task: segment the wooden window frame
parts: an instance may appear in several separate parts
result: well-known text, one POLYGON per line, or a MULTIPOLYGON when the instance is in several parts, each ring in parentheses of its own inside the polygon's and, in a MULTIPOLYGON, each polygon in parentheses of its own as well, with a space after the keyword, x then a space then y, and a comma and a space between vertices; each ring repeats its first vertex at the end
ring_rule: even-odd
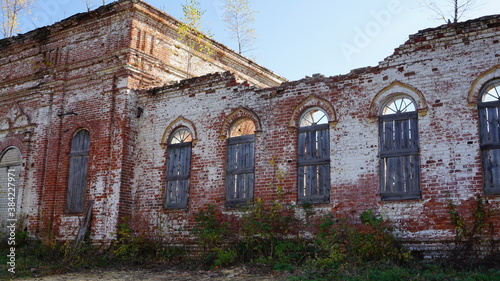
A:
POLYGON ((191 163, 192 145, 191 132, 186 128, 181 128, 174 131, 167 147, 166 172, 165 194, 164 199, 164 207, 167 209, 186 209, 188 206, 191 163), (174 135, 180 130, 187 130, 189 136, 188 141, 180 140, 180 143, 172 143, 174 135))
POLYGON ((87 190, 87 182, 89 161, 90 141, 90 132, 85 129, 78 131, 73 137, 71 143, 71 151, 69 155, 69 166, 68 185, 66 205, 66 212, 72 214, 82 213, 84 211, 86 190, 87 190), (78 140, 77 138, 82 138, 82 140, 78 140))
POLYGON ((485 195, 500 195, 500 113, 500 98, 495 101, 482 101, 488 87, 500 88, 500 79, 496 79, 485 84, 481 90, 478 103, 479 126, 480 140, 480 146, 483 172, 483 186, 485 195))
POLYGON ((381 196, 382 200, 396 200, 421 199, 420 176, 420 159, 419 144, 418 121, 418 114, 415 107, 415 111, 384 115, 379 116, 380 165, 380 178, 381 196), (400 132, 399 137, 397 137, 397 132, 400 132))
POLYGON ((297 160, 297 186, 298 198, 297 200, 299 204, 325 204, 330 202, 330 135, 329 130, 330 128, 328 115, 322 108, 316 107, 311 107, 303 113, 298 121, 297 160), (318 111, 321 115, 317 115, 318 111))
POLYGON ((298 157, 297 164, 298 186, 298 204, 325 204, 330 202, 330 151, 329 124, 321 124, 298 128, 298 157), (311 138, 315 139, 313 142, 309 141, 311 138), (321 139, 323 142, 321 145, 321 139))
POLYGON ((226 182, 225 186, 226 194, 226 206, 236 206, 245 204, 252 200, 254 196, 255 166, 255 134, 246 135, 228 138, 227 140, 226 165, 226 182))

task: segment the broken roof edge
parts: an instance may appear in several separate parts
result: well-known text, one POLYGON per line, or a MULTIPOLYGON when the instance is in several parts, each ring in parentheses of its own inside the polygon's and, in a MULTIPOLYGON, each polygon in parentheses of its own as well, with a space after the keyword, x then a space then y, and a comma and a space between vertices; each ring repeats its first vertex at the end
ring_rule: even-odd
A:
POLYGON ((191 78, 184 79, 172 84, 163 86, 150 88, 146 89, 137 89, 136 91, 141 94, 144 94, 152 96, 156 96, 164 94, 169 92, 182 91, 189 89, 194 89, 198 87, 203 90, 199 92, 205 92, 210 91, 221 88, 225 88, 235 86, 241 86, 248 90, 260 91, 261 89, 255 86, 251 85, 246 81, 238 82, 235 74, 230 71, 223 72, 219 72, 211 73, 191 78))
POLYGON ((395 49, 392 55, 386 58, 387 59, 393 56, 412 51, 415 46, 425 45, 428 42, 436 42, 437 40, 444 41, 450 38, 460 35, 479 31, 497 27, 500 27, 500 14, 496 14, 481 17, 460 22, 444 24, 436 27, 423 29, 413 34, 409 35, 407 40, 401 45, 395 49))
MULTIPOLYGON (((204 33, 193 30, 193 35, 197 36, 200 35, 202 39, 206 41, 210 46, 215 48, 226 54, 226 56, 231 62, 235 62, 243 66, 256 69, 256 75, 263 74, 263 76, 268 76, 263 80, 267 80, 267 85, 261 82, 262 86, 267 87, 277 86, 289 80, 286 78, 248 58, 238 53, 225 45, 206 35, 204 33)), ((124 2, 128 1, 143 6, 147 12, 153 14, 157 17, 164 19, 174 27, 178 29, 182 22, 179 20, 153 6, 152 6, 145 2, 140 0, 118 0, 118 2, 124 2)), ((241 69, 236 69, 232 68, 236 71, 241 73, 241 69)), ((252 78, 250 74, 245 74, 250 78, 252 78)))
POLYGON ((458 35, 493 28, 500 28, 500 14, 495 14, 450 24, 445 24, 435 27, 423 29, 413 34, 409 35, 407 40, 401 45, 393 50, 395 51, 391 55, 387 56, 375 66, 367 66, 353 69, 344 74, 337 74, 326 77, 321 74, 316 74, 312 76, 307 76, 298 80, 290 81, 284 83, 277 88, 284 88, 302 83, 311 83, 322 80, 323 81, 326 79, 335 81, 348 80, 363 74, 376 73, 393 66, 387 66, 387 62, 397 56, 408 52, 408 50, 413 51, 416 44, 421 44, 426 41, 446 40, 446 38, 451 38, 458 35))
POLYGON ((127 4, 126 2, 134 3, 138 0, 118 0, 105 5, 103 5, 93 10, 85 12, 77 13, 52 24, 36 28, 27 32, 18 34, 14 36, 0 39, 0 47, 3 46, 18 42, 22 42, 29 39, 42 39, 47 37, 51 34, 59 31, 65 28, 74 26, 77 21, 89 19, 96 17, 98 17, 104 13, 117 11, 117 7, 123 6, 127 4))
MULTIPOLYGON (((134 9, 141 10, 163 20, 175 28, 178 28, 182 22, 153 6, 141 0, 118 0, 86 12, 78 13, 47 26, 40 27, 22 34, 6 38, 0 39, 0 49, 16 43, 21 43, 27 40, 41 41, 60 31, 78 24, 82 21, 103 17, 101 16, 124 10, 134 9), (134 5, 140 5, 143 9, 138 8, 134 5)), ((282 76, 236 52, 223 44, 209 37, 202 33, 194 34, 199 35, 212 46, 225 54, 228 61, 228 66, 232 62, 240 66, 239 68, 231 67, 237 72, 242 72, 244 68, 253 69, 252 73, 244 73, 250 80, 252 78, 258 82, 252 84, 260 84, 261 88, 279 85, 288 80, 282 76), (259 76, 259 78, 253 78, 253 76, 259 76)))

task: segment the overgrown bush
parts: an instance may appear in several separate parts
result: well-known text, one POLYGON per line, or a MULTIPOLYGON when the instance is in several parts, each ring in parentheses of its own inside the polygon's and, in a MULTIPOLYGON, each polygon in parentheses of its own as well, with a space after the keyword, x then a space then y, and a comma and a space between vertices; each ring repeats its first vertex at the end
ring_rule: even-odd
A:
POLYGON ((458 211, 456 206, 451 199, 448 203, 448 211, 450 215, 450 220, 455 230, 455 237, 450 245, 449 254, 445 258, 445 262, 449 265, 460 268, 469 267, 476 267, 483 264, 499 265, 498 260, 498 253, 495 241, 493 237, 493 228, 488 222, 492 215, 492 211, 482 197, 476 196, 471 204, 470 214, 465 215, 458 211))
POLYGON ((317 274, 328 276, 346 268, 368 263, 392 263, 396 264, 409 261, 412 257, 410 252, 403 249, 396 238, 392 235, 392 229, 389 223, 373 213, 370 209, 362 213, 360 217, 361 223, 357 224, 352 224, 346 219, 337 219, 332 215, 325 215, 319 225, 319 232, 316 236, 315 243, 315 257, 309 261, 309 269, 317 274))
POLYGON ((223 221, 220 214, 216 210, 215 205, 207 205, 206 209, 202 209, 197 212, 195 216, 196 225, 192 230, 192 234, 196 237, 199 245, 203 248, 202 257, 206 265, 212 267, 216 267, 225 266, 233 263, 236 259, 236 255, 235 250, 231 248, 227 240, 227 236, 229 232, 228 224, 223 221))
POLYGON ((262 263, 278 259, 279 260, 283 258, 287 259, 286 254, 292 247, 287 240, 293 240, 294 237, 291 225, 296 222, 293 214, 293 210, 288 206, 283 205, 280 201, 275 201, 270 205, 266 205, 259 197, 254 204, 249 205, 244 213, 242 220, 242 227, 240 233, 240 248, 246 260, 262 263))

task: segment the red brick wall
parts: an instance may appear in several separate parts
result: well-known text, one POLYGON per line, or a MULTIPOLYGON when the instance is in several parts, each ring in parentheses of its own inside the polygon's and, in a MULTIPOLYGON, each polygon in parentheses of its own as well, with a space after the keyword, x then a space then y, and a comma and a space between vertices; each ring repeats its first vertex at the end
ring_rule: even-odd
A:
MULTIPOLYGON (((105 241, 113 239, 118 224, 132 215, 133 204, 136 135, 139 128, 137 123, 138 107, 136 94, 130 89, 147 88, 184 78, 185 46, 177 40, 176 30, 178 22, 143 2, 128 0, 121 0, 87 13, 79 14, 52 25, 16 37, 0 40, 0 73, 0 150, 13 145, 21 150, 23 162, 21 196, 19 203, 21 213, 27 215, 28 230, 36 237, 70 239, 75 235, 83 214, 67 214, 65 210, 69 171, 69 154, 73 135, 80 129, 88 129, 91 138, 86 199, 94 201, 92 228, 93 239, 105 241)), ((194 60, 198 72, 191 75, 231 69, 241 70, 240 76, 248 77, 259 71, 251 80, 259 86, 281 84, 283 78, 257 65, 252 65, 245 59, 214 41, 210 41, 219 54, 215 57, 197 56, 194 60), (229 58, 233 59, 231 66, 223 62, 229 58)))
MULTIPOLYGON (((277 173, 284 173, 284 203, 297 203, 297 121, 306 109, 315 106, 323 108, 330 118, 331 180, 330 203, 312 206, 316 214, 334 213, 356 219, 362 211, 372 208, 396 224, 400 237, 415 244, 428 245, 454 237, 447 206, 451 199, 467 217, 474 206, 474 196, 483 195, 476 100, 482 85, 494 78, 500 77, 499 26, 500 18, 495 16, 419 32, 376 67, 355 70, 346 75, 330 77, 317 76, 264 89, 249 85, 277 85, 279 77, 258 67, 246 66, 244 59, 218 45, 218 55, 201 62, 200 75, 214 71, 231 70, 237 74, 223 73, 201 76, 160 88, 149 89, 184 76, 182 44, 173 39, 176 22, 146 4, 123 0, 92 12, 80 15, 18 37, 0 41, 0 144, 0 152, 11 146, 19 148, 22 155, 21 211, 27 215, 28 229, 34 236, 45 238, 72 239, 84 214, 65 214, 71 140, 77 129, 89 129, 91 140, 86 199, 94 200, 92 227, 92 238, 105 242, 113 239, 120 221, 129 221, 139 235, 159 237, 167 241, 178 242, 187 237, 193 225, 195 213, 207 204, 214 204, 237 225, 241 210, 225 206, 225 176, 226 132, 233 121, 241 117, 253 119, 257 127, 255 146, 255 197, 269 203, 276 198, 277 173), (385 201, 380 200, 378 113, 383 103, 396 93, 413 97, 418 107, 422 198, 417 200, 385 201), (194 133, 188 210, 170 210, 163 207, 166 161, 165 141, 177 126, 187 126, 194 133), (259 70, 264 76, 250 83, 240 81, 259 70)), ((499 201, 497 196, 486 196, 487 204, 497 213, 499 201)), ((498 220, 491 220, 497 234, 500 226, 498 220)), ((302 208, 296 208, 298 218, 303 218, 302 208)))
MULTIPOLYGON (((480 87, 490 79, 500 77, 498 39, 500 32, 498 16, 423 31, 414 36, 376 67, 355 70, 347 75, 330 77, 319 76, 287 83, 278 87, 261 90, 235 83, 232 76, 226 73, 201 77, 170 86, 140 93, 139 102, 145 113, 138 122, 137 157, 138 164, 135 171, 136 192, 134 198, 134 213, 137 229, 154 229, 162 235, 186 234, 186 227, 192 226, 195 213, 206 204, 214 204, 228 216, 238 215, 238 209, 225 207, 224 183, 225 177, 225 142, 223 136, 233 114, 249 112, 258 119, 260 130, 255 142, 255 197, 267 202, 276 199, 275 183, 277 168, 285 173, 285 201, 294 204, 297 200, 296 152, 297 140, 297 120, 303 111, 312 106, 321 106, 330 116, 331 164, 331 186, 330 203, 313 206, 316 214, 331 213, 357 218, 364 210, 373 209, 395 223, 401 238, 415 244, 423 243, 428 245, 454 237, 454 229, 450 221, 448 204, 451 200, 465 216, 470 216, 475 203, 475 196, 483 196, 476 99, 480 87), (404 94, 413 98, 418 106, 420 149, 422 199, 382 201, 380 196, 379 177, 379 162, 378 113, 383 103, 396 94, 404 94), (189 121, 196 130, 196 141, 193 147, 189 207, 187 211, 169 210, 162 207, 164 192, 165 149, 160 144, 170 123, 180 117, 189 121)), ((487 204, 497 214, 498 196, 486 196, 487 204)), ((496 220, 491 220, 497 234, 500 226, 496 220)), ((149 236, 153 232, 142 232, 149 236)))

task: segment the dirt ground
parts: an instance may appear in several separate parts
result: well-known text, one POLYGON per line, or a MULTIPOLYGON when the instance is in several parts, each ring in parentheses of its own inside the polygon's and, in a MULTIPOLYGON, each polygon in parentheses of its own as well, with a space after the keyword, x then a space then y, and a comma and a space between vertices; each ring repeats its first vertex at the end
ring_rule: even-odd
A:
POLYGON ((68 280, 75 281, 92 281, 96 280, 128 281, 143 280, 162 281, 167 280, 186 281, 191 280, 202 281, 206 280, 215 281, 283 281, 287 279, 285 275, 279 275, 268 273, 251 273, 254 271, 243 267, 224 269, 208 271, 202 270, 189 270, 167 269, 138 269, 128 270, 124 269, 114 270, 90 270, 86 272, 77 272, 46 276, 27 279, 22 280, 39 281, 64 281, 68 280))

